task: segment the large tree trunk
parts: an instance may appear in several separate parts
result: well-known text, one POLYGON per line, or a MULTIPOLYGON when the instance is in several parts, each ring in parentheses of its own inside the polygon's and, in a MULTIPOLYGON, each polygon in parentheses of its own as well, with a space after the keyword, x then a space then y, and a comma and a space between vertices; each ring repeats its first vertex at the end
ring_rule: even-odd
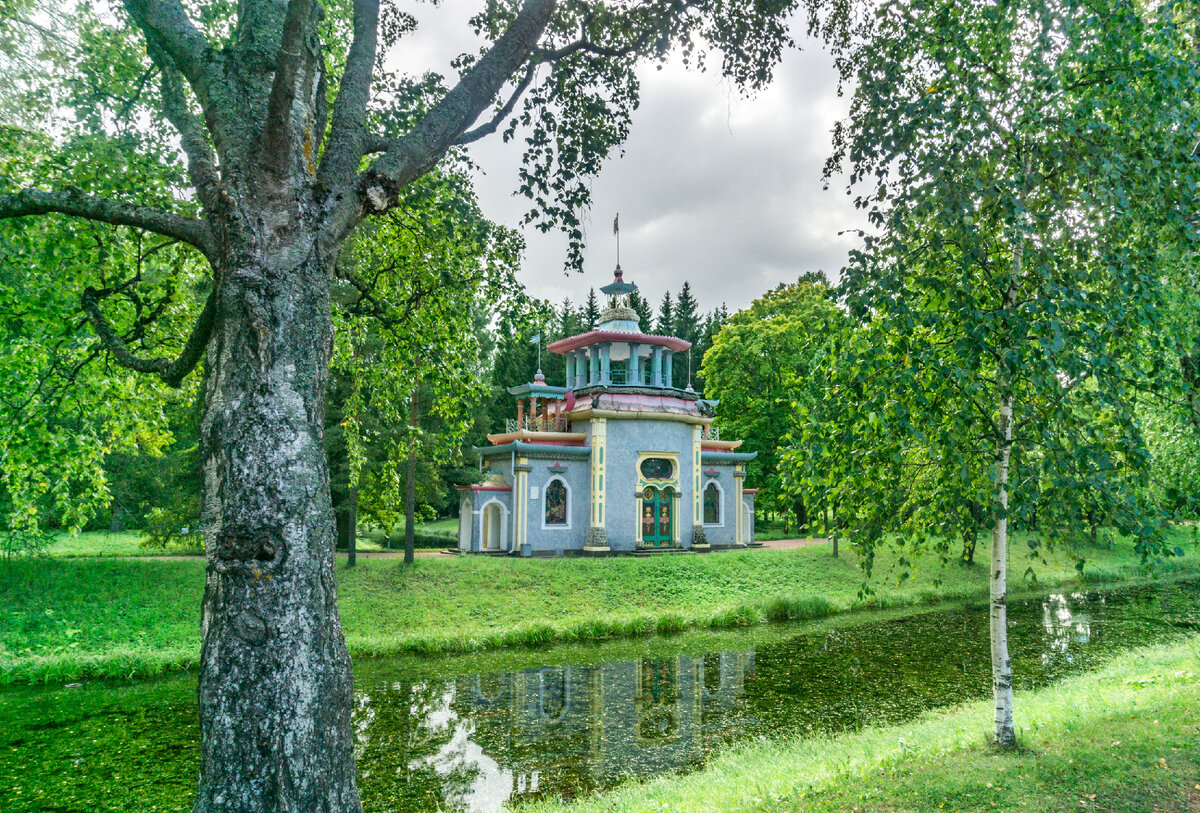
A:
POLYGON ((203 643, 199 681, 201 772, 195 811, 359 811, 351 731, 352 675, 337 608, 334 563, 334 526, 323 437, 323 416, 332 336, 328 271, 302 228, 291 245, 241 256, 239 264, 222 274, 217 325, 208 348, 208 379, 201 437, 205 482, 204 521, 208 562, 202 621, 203 643))

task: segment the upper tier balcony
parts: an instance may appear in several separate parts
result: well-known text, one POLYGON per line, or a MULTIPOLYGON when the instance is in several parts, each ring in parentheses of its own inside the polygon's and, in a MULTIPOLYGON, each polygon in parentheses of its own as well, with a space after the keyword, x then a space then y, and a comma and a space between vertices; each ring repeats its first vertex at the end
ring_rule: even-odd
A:
POLYGON ((514 433, 523 431, 532 432, 568 432, 568 422, 565 418, 552 416, 540 415, 536 417, 524 416, 517 418, 510 418, 506 419, 505 433, 514 433))

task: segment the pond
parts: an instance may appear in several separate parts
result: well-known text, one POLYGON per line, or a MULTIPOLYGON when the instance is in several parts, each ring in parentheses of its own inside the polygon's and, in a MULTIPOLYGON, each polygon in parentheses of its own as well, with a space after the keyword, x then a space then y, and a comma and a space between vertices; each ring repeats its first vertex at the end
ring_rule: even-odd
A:
MULTIPOLYGON (((356 669, 355 727, 361 793, 367 811, 486 810, 545 795, 579 796, 636 777, 700 768, 712 752, 737 741, 764 736, 832 732, 906 720, 925 710, 989 695, 990 675, 986 608, 978 606, 910 615, 861 616, 813 625, 777 626, 732 633, 712 633, 450 659, 405 658, 365 662, 356 669)), ((197 732, 193 676, 118 686, 91 685, 81 690, 17 688, 0 693, 0 798, 8 797, 6 810, 180 809, 188 806, 196 770, 197 732)), ((1200 581, 1190 580, 1099 592, 1056 594, 1010 603, 1010 644, 1018 692, 1094 667, 1120 651, 1200 627, 1200 581)))

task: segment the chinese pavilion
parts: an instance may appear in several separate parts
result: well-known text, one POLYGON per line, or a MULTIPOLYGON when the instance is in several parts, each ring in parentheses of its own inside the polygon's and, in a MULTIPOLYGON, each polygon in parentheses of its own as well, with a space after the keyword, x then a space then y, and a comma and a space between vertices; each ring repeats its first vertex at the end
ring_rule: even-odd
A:
POLYGON ((516 418, 508 420, 505 432, 488 435, 491 446, 476 448, 486 475, 482 484, 461 487, 459 549, 463 551, 546 555, 603 554, 648 550, 691 549, 697 551, 753 545, 754 489, 744 489, 745 464, 755 454, 735 452, 741 441, 720 439, 713 421, 715 402, 703 400, 693 389, 673 386, 674 355, 689 350, 690 343, 680 338, 643 333, 628 296, 638 288, 625 280, 618 264, 613 282, 600 289, 608 299, 597 329, 551 343, 547 349, 565 357, 565 385, 548 385, 539 369, 532 382, 507 389, 516 398, 516 418))

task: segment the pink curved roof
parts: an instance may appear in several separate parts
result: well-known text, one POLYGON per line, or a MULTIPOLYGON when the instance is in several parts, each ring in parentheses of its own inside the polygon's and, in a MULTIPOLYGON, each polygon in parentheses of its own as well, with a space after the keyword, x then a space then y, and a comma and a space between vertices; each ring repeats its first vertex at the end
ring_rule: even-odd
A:
POLYGON ((675 337, 613 331, 591 331, 557 341, 548 345, 547 350, 559 354, 604 342, 630 342, 640 344, 662 346, 674 352, 684 351, 691 347, 691 342, 675 337))

